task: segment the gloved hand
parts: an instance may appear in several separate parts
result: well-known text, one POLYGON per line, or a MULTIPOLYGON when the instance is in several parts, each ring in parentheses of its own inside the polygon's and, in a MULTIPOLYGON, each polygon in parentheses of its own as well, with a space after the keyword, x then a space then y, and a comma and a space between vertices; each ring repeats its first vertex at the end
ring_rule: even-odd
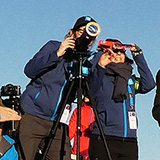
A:
POLYGON ((136 44, 132 44, 133 48, 131 48, 131 50, 132 56, 136 56, 143 53, 142 49, 138 46, 136 44))

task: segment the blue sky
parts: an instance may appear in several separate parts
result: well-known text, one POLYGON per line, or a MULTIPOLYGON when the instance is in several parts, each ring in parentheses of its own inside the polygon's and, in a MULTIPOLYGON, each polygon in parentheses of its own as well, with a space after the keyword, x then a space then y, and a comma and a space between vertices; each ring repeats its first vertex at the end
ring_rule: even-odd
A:
MULTIPOLYGON (((1 58, 0 69, 0 87, 10 83, 17 85, 21 85, 23 91, 29 80, 24 74, 23 71, 24 67, 27 62, 47 41, 52 39, 55 40, 63 41, 65 35, 73 26, 77 18, 84 15, 90 15, 98 22, 101 27, 101 32, 93 48, 94 50, 99 39, 116 38, 120 40, 124 43, 136 43, 143 49, 144 55, 151 70, 154 78, 158 70, 160 62, 159 63, 160 55, 159 47, 160 39, 160 22, 159 20, 160 14, 159 10, 160 6, 160 1, 154 0, 145 0, 141 1, 135 0, 89 0, 57 0, 59 1, 51 0, 34 0, 30 1, 20 0, 0 0, 0 54, 1 58)), ((137 95, 136 101, 137 113, 139 120, 139 127, 138 134, 139 144, 140 160, 159 160, 160 138, 160 130, 155 120, 153 120, 151 113, 156 88, 149 93, 145 95, 137 95)), ((128 56, 131 56, 130 52, 127 52, 128 56)), ((137 67, 134 64, 133 67, 137 67)))

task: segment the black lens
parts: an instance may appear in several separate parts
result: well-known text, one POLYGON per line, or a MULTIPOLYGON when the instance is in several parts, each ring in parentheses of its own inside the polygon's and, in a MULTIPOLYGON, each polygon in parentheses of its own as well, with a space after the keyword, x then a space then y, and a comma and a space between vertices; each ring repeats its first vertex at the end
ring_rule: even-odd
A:
POLYGON ((120 47, 122 47, 122 44, 115 44, 115 46, 120 47))

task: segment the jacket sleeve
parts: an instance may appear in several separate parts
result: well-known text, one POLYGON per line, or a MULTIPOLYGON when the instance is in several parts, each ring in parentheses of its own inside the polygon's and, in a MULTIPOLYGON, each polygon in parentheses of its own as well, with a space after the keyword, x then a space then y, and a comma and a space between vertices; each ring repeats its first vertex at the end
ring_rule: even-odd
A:
POLYGON ((59 62, 61 58, 60 59, 57 55, 57 51, 60 45, 60 42, 54 41, 51 41, 47 42, 31 60, 27 63, 25 67, 24 72, 25 73, 27 77, 32 78, 34 78, 39 75, 48 70, 51 66, 55 65, 59 62))
POLYGON ((139 54, 141 55, 138 55, 134 57, 133 57, 138 68, 137 68, 140 75, 140 82, 138 90, 138 93, 142 93, 143 94, 148 92, 152 90, 155 86, 155 82, 151 72, 146 62, 143 54, 139 54))
POLYGON ((156 90, 156 94, 154 100, 154 105, 152 110, 152 114, 154 118, 154 119, 158 121, 160 127, 160 69, 157 73, 156 78, 156 86, 157 86, 156 90))

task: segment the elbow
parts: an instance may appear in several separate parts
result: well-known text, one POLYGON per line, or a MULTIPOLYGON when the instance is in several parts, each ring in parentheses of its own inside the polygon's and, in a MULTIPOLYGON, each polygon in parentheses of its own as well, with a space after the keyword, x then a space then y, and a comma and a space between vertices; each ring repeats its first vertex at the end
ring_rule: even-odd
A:
POLYGON ((154 89, 156 85, 154 81, 151 83, 150 84, 148 88, 148 92, 154 89))
POLYGON ((148 87, 147 87, 149 91, 153 90, 155 88, 156 84, 153 78, 154 77, 150 78, 150 79, 147 84, 148 87))
POLYGON ((35 78, 35 77, 30 70, 26 67, 25 66, 24 73, 27 77, 31 79, 35 78))
POLYGON ((150 82, 146 85, 145 86, 142 90, 142 94, 143 92, 144 94, 149 92, 154 89, 156 85, 154 81, 150 82))

